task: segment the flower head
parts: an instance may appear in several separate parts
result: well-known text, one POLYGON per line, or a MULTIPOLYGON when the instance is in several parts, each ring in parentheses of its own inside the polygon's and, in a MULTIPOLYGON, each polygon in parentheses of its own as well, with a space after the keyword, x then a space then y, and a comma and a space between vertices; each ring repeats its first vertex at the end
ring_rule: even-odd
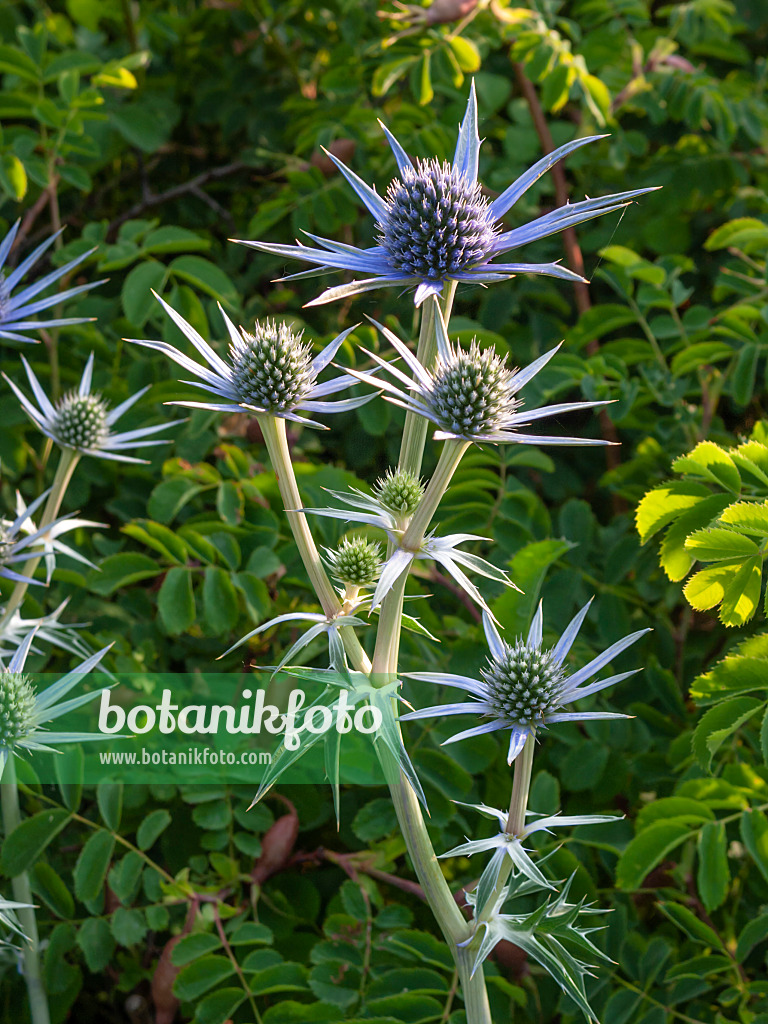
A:
POLYGON ((502 639, 487 611, 483 615, 484 629, 490 652, 480 680, 446 673, 407 673, 409 678, 465 689, 472 696, 470 701, 425 708, 403 715, 402 719, 416 719, 458 714, 480 714, 489 721, 461 732, 445 742, 450 743, 484 733, 505 729, 511 730, 508 758, 510 765, 522 750, 528 737, 539 729, 558 722, 625 718, 629 716, 607 712, 583 712, 562 710, 573 702, 626 679, 638 670, 620 673, 587 685, 582 685, 649 630, 645 629, 633 633, 616 642, 582 668, 569 675, 564 662, 590 606, 591 600, 576 615, 553 648, 542 651, 543 612, 540 602, 526 641, 518 640, 513 646, 502 639))
POLYGON ((110 460, 137 463, 145 461, 123 454, 126 449, 166 444, 169 440, 144 440, 150 435, 182 421, 146 427, 120 433, 113 433, 112 428, 116 421, 146 393, 151 385, 147 385, 112 410, 99 395, 91 393, 94 356, 92 352, 86 365, 78 388, 64 395, 54 403, 49 400, 29 364, 21 357, 37 406, 27 398, 18 386, 3 372, 4 377, 18 398, 27 414, 43 433, 62 448, 110 460))
POLYGON ((374 381, 367 374, 352 370, 352 375, 365 382, 372 382, 384 390, 387 400, 433 422, 439 428, 433 435, 436 440, 462 440, 478 443, 510 443, 590 446, 609 443, 601 439, 535 435, 521 432, 520 428, 540 419, 610 404, 606 401, 561 403, 521 412, 522 401, 516 395, 550 360, 559 349, 558 345, 523 369, 513 371, 493 349, 481 349, 474 339, 467 351, 451 344, 440 309, 435 302, 437 357, 434 369, 427 369, 400 339, 384 326, 373 321, 414 375, 412 380, 393 364, 373 353, 366 353, 397 382, 374 381))
POLYGON ((225 412, 246 412, 274 416, 323 429, 322 424, 298 415, 298 412, 328 413, 350 411, 371 400, 371 395, 330 402, 321 399, 344 390, 358 382, 351 375, 345 374, 322 384, 317 384, 317 377, 329 364, 354 327, 343 331, 313 359, 310 346, 288 326, 268 321, 256 324, 252 332, 236 327, 219 305, 230 339, 229 362, 222 359, 202 336, 160 297, 156 296, 168 315, 201 355, 208 365, 201 365, 163 341, 126 339, 136 344, 159 351, 196 376, 200 381, 182 381, 210 392, 216 399, 211 402, 178 401, 167 404, 225 412))
POLYGON ((363 537, 359 537, 345 538, 335 551, 326 548, 326 553, 332 574, 337 581, 345 585, 355 587, 368 586, 376 581, 381 570, 381 546, 377 543, 368 541, 363 537))
POLYGON ((102 691, 96 690, 65 701, 62 700, 86 674, 93 670, 109 649, 109 646, 92 655, 41 693, 36 693, 33 683, 23 669, 34 638, 34 632, 30 632, 20 645, 6 668, 0 666, 0 777, 9 755, 18 749, 52 751, 51 743, 79 742, 101 738, 100 734, 60 733, 48 731, 45 726, 52 721, 100 696, 102 691))
POLYGON ((450 164, 432 159, 412 162, 394 136, 382 125, 398 166, 399 177, 392 180, 383 198, 332 154, 327 154, 374 217, 378 231, 378 244, 365 250, 306 233, 320 248, 240 240, 234 241, 277 255, 303 260, 320 268, 296 276, 309 276, 340 268, 366 275, 364 279, 325 290, 311 305, 387 286, 415 287, 415 302, 418 306, 427 296, 440 293, 446 280, 479 284, 504 280, 518 273, 541 274, 574 281, 584 279, 559 264, 498 263, 493 261, 505 252, 627 205, 631 198, 653 190, 646 188, 568 204, 512 230, 503 232, 500 221, 519 199, 555 163, 577 149, 604 136, 576 139, 542 158, 489 204, 478 182, 479 135, 476 97, 472 85, 453 160, 450 164))
POLYGON ((59 318, 39 320, 29 320, 36 314, 52 306, 57 305, 76 295, 103 284, 104 280, 78 286, 58 292, 33 302, 33 298, 68 273, 95 251, 91 249, 36 281, 14 295, 13 291, 20 281, 62 232, 58 231, 40 245, 7 276, 3 269, 18 232, 20 221, 16 221, 0 244, 0 338, 25 342, 35 341, 26 334, 43 328, 71 325, 87 322, 90 318, 59 318))
POLYGON ((377 480, 373 489, 379 504, 399 518, 409 517, 414 513, 424 495, 425 487, 418 477, 407 469, 399 469, 393 470, 389 468, 385 475, 377 480))
POLYGON ((73 514, 62 516, 41 529, 36 528, 31 518, 50 493, 45 490, 28 508, 17 491, 17 517, 12 521, 0 519, 0 576, 15 581, 22 580, 32 583, 41 582, 18 574, 9 566, 36 558, 43 554, 46 565, 47 582, 49 583, 55 567, 56 553, 64 554, 87 565, 91 568, 96 568, 89 560, 58 539, 64 533, 82 527, 95 527, 103 524, 75 518, 73 514))

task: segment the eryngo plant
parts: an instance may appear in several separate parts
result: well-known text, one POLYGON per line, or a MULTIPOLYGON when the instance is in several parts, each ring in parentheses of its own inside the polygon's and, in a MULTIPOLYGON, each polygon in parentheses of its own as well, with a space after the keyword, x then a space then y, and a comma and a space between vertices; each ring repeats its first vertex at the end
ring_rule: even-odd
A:
MULTIPOLYGON (((412 862, 459 968, 468 1024, 491 1024, 482 962, 502 938, 518 943, 550 973, 588 1017, 592 1015, 583 981, 600 953, 582 920, 596 910, 568 900, 568 888, 529 846, 531 836, 554 829, 616 820, 613 815, 533 815, 527 807, 535 748, 547 728, 560 722, 627 717, 601 706, 572 710, 571 703, 597 694, 633 674, 625 671, 591 681, 647 631, 639 628, 579 667, 572 665, 571 649, 590 605, 580 609, 554 646, 545 645, 542 607, 537 610, 526 639, 502 640, 491 605, 467 572, 513 587, 509 574, 466 547, 484 539, 472 534, 443 534, 431 523, 466 451, 474 444, 603 445, 603 438, 534 433, 532 425, 541 419, 594 409, 606 403, 577 400, 531 409, 525 405, 524 387, 556 357, 556 347, 519 370, 491 348, 452 342, 447 329, 455 282, 493 282, 523 270, 572 279, 575 275, 558 265, 496 264, 495 257, 518 245, 623 206, 643 189, 564 207, 523 227, 503 232, 497 221, 554 161, 592 140, 580 138, 541 160, 491 204, 478 188, 477 111, 472 90, 453 162, 412 161, 387 131, 400 171, 383 198, 336 161, 378 223, 378 245, 366 251, 316 238, 323 249, 255 243, 254 248, 305 259, 325 270, 342 267, 374 276, 324 293, 317 302, 389 285, 415 285, 415 302, 423 307, 418 353, 387 328, 377 325, 392 352, 359 352, 362 362, 325 385, 315 381, 353 330, 347 329, 313 359, 311 346, 287 327, 268 322, 246 331, 225 318, 230 343, 227 360, 166 303, 162 306, 208 364, 204 367, 161 341, 138 342, 165 354, 196 376, 217 401, 180 403, 258 416, 295 540, 322 609, 319 613, 289 612, 257 627, 231 647, 231 651, 271 628, 302 620, 309 626, 279 662, 298 679, 324 686, 313 706, 331 714, 344 690, 351 703, 377 709, 381 721, 376 744, 412 862), (401 734, 401 722, 446 715, 461 716, 470 722, 448 742, 485 733, 509 732, 507 759, 514 769, 508 810, 473 806, 499 824, 494 837, 474 839, 442 856, 492 854, 469 898, 472 918, 464 919, 440 869, 422 817, 425 797, 401 734), (307 423, 300 412, 326 413, 355 407, 360 398, 333 405, 315 399, 360 381, 407 411, 400 458, 367 492, 357 489, 331 492, 328 507, 303 508, 286 439, 285 419, 307 423), (482 609, 489 654, 478 678, 445 673, 400 671, 399 638, 403 626, 420 627, 402 611, 410 568, 420 561, 436 561, 482 609), (399 713, 405 679, 463 689, 470 699, 399 713), (352 523, 357 530, 320 556, 306 513, 352 523), (443 446, 432 478, 424 484, 419 476, 428 423, 443 446), (328 643, 327 667, 308 668, 291 663, 316 637, 328 643), (520 914, 507 906, 511 899, 543 893, 538 909, 520 914), (374 642, 371 658, 362 647, 356 631, 364 624, 374 642), (385 550, 366 531, 378 531, 385 550)), ((256 795, 258 800, 319 736, 306 735, 299 748, 279 747, 256 795)), ((326 766, 339 814, 339 738, 326 740, 326 766)))

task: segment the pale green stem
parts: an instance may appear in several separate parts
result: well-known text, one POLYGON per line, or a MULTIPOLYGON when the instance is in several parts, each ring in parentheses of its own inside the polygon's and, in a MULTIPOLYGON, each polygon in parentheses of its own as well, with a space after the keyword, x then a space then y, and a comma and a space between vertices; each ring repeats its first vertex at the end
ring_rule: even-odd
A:
MULTIPOLYGON (((39 952, 39 939, 34 908, 16 910, 16 914, 26 938, 22 940, 22 968, 29 998, 29 1007, 32 1024, 49 1024, 50 1018, 46 995, 43 983, 39 952)), ((14 760, 14 754, 10 752, 3 775, 3 781, 0 785, 3 826, 6 838, 14 830, 21 820, 14 760)), ((32 895, 28 874, 24 872, 11 880, 14 900, 21 903, 32 904, 32 895)))
MULTIPOLYGON (((68 448, 62 448, 53 483, 41 518, 38 524, 38 529, 43 529, 57 518, 65 493, 80 457, 79 452, 68 448)), ((22 573, 25 579, 16 583, 7 604, 3 615, 0 619, 0 630, 12 616, 23 600, 29 584, 38 566, 42 556, 25 561, 22 573)))
MULTIPOLYGON (((258 418, 273 467, 288 520, 301 558, 324 613, 329 620, 342 613, 341 602, 328 577, 306 520, 288 446, 285 419, 263 415, 258 418)), ((353 629, 345 625, 339 632, 348 655, 361 671, 370 672, 371 665, 353 629)))
MULTIPOLYGON (((429 299, 423 304, 420 332, 416 355, 421 365, 428 369, 433 367, 437 353, 437 346, 435 326, 435 312, 439 301, 445 324, 449 322, 457 282, 445 282, 440 300, 435 297, 429 299)), ((420 472, 429 423, 426 419, 413 412, 407 412, 405 421, 398 468, 409 470, 418 476, 420 472)))
MULTIPOLYGON (((524 747, 515 762, 512 792, 506 829, 507 835, 522 836, 525 831, 526 815, 532 775, 532 768, 535 749, 535 732, 530 732, 524 747)), ((502 865, 493 891, 484 907, 478 909, 478 922, 488 920, 512 870, 512 861, 507 856, 502 865)))

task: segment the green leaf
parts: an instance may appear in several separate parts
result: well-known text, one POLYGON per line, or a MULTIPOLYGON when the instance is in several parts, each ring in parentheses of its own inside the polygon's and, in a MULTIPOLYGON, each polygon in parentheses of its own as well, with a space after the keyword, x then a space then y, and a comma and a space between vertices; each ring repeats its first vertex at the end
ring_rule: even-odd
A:
POLYGON ((78 899, 84 902, 94 900, 102 891, 114 848, 115 838, 111 833, 100 829, 87 840, 78 858, 74 871, 75 893, 78 899))
POLYGON ((698 530, 690 535, 685 543, 685 547, 698 559, 704 561, 711 561, 738 558, 744 558, 756 555, 758 551, 757 544, 742 534, 735 531, 723 528, 708 529, 698 530))
POLYGON ((641 887, 644 880, 656 866, 662 862, 671 852, 691 835, 691 831, 687 824, 675 821, 659 821, 640 832, 628 845, 619 859, 616 870, 617 886, 622 889, 632 891, 641 887))
POLYGON ((233 526, 237 526, 241 523, 244 512, 244 501, 242 493, 238 486, 233 481, 223 481, 217 490, 216 508, 223 521, 233 526))
POLYGON ((758 219, 749 217, 745 217, 732 220, 717 228, 706 241, 704 247, 710 251, 721 248, 734 247, 747 251, 754 245, 761 249, 768 245, 768 225, 758 219))
POLYGON ((74 813, 78 810, 81 801, 84 776, 84 755, 81 747, 77 745, 72 745, 59 752, 54 760, 54 768, 59 788, 65 806, 74 813))
POLYGON ((187 281, 195 288, 231 307, 236 307, 238 303, 237 291, 230 278, 213 263, 200 256, 192 255, 185 255, 177 258, 170 264, 169 271, 173 275, 187 281))
POLYGON ((24 165, 18 157, 11 153, 3 153, 0 162, 0 184, 11 199, 20 202, 26 194, 28 185, 27 173, 24 165))
POLYGON ((418 58, 410 56, 379 64, 374 72, 372 79, 372 94, 376 97, 384 96, 394 84, 408 72, 418 58))
POLYGON ((686 540, 691 533, 710 524, 729 503, 730 495, 716 494, 702 499, 687 511, 683 512, 668 528, 662 541, 659 556, 660 563, 669 578, 676 582, 681 580, 688 574, 696 559, 686 547, 686 540))
POLYGON ((727 855, 727 840, 725 826, 720 822, 710 822, 703 827, 699 833, 697 886, 699 894, 708 914, 722 905, 726 898, 731 881, 727 855))
POLYGON ((128 905, 135 899, 140 884, 145 862, 139 853, 130 849, 109 871, 108 878, 110 887, 122 904, 128 905))
POLYGON ((196 961, 220 946, 221 942, 218 936, 210 933, 195 933, 182 937, 171 953, 171 962, 178 967, 182 967, 189 963, 196 961))
POLYGON ((109 556, 101 563, 99 571, 95 571, 89 574, 88 583, 91 590, 103 596, 109 596, 120 588, 160 574, 163 570, 152 559, 139 553, 123 553, 109 556))
POLYGON ((728 506, 720 516, 720 522, 728 525, 742 532, 763 538, 768 537, 768 502, 757 504, 750 502, 738 502, 728 506))
POLYGON ((481 56, 475 44, 468 39, 461 36, 449 37, 449 45, 462 71, 466 73, 471 73, 477 71, 481 65, 481 56))
POLYGON ((729 454, 717 445, 709 441, 701 441, 688 456, 679 457, 673 463, 672 467, 674 471, 698 476, 720 485, 726 489, 738 494, 741 489, 741 480, 739 472, 729 454))
POLYGON ((166 524, 172 521, 182 508, 191 500, 206 488, 198 482, 182 477, 174 477, 163 481, 155 487, 151 494, 147 508, 148 513, 152 518, 166 524))
POLYGON ((115 943, 108 924, 103 918, 95 917, 86 918, 77 935, 77 943, 83 952, 87 966, 93 973, 98 973, 104 970, 110 962, 114 954, 115 943))
POLYGON ((740 831, 743 842, 756 864, 766 882, 768 882, 768 820, 763 812, 756 809, 744 812, 740 820, 740 831))
POLYGON ((746 924, 738 936, 735 956, 739 963, 743 962, 756 945, 768 939, 768 914, 764 913, 750 921, 746 924))
POLYGON ((641 543, 645 544, 655 533, 695 506, 703 499, 710 497, 710 492, 705 486, 689 481, 672 481, 647 493, 640 502, 636 515, 636 526, 640 536, 641 543))
POLYGON ((143 327, 150 315, 158 306, 157 301, 152 294, 152 290, 162 293, 166 279, 167 269, 163 264, 153 260, 149 260, 134 267, 125 278, 121 292, 121 301, 124 314, 133 325, 139 328, 143 327))
POLYGON ((166 225, 156 229, 145 236, 141 245, 141 254, 164 254, 207 250, 211 248, 211 241, 185 228, 171 225, 166 225))
POLYGON ((239 615, 239 604, 236 591, 228 572, 222 568, 216 567, 208 567, 205 571, 203 590, 203 601, 204 613, 209 633, 216 636, 227 635, 237 623, 239 615))
POLYGON ((701 342, 693 345, 677 353, 671 361, 670 367, 674 376, 681 376, 687 373, 692 372, 704 366, 719 362, 734 355, 734 349, 725 342, 701 342))
POLYGON ((230 987, 219 990, 207 996, 197 1005, 193 1024, 224 1024, 233 1017, 236 1010, 245 1000, 246 996, 241 988, 230 987))
POLYGON ((122 532, 141 541, 149 547, 157 551, 169 561, 184 565, 187 561, 187 549, 182 539, 173 531, 167 527, 149 520, 141 520, 122 527, 122 532))
POLYGON ((538 602, 540 591, 549 567, 574 546, 569 541, 554 539, 531 542, 517 552, 510 564, 510 575, 523 594, 508 588, 492 605, 492 609, 504 628, 513 636, 526 633, 538 602))
POLYGON ((761 750, 762 752, 763 760, 768 766, 768 707, 767 709, 761 726, 760 735, 761 750))
POLYGON ((32 59, 19 49, 6 45, 0 45, 0 72, 9 73, 36 84, 42 78, 42 70, 32 59))
POLYGON ((30 873, 30 880, 32 889, 59 918, 70 919, 74 917, 75 905, 70 890, 61 878, 51 866, 43 861, 36 863, 30 873))
POLYGON ((762 350, 758 344, 752 343, 743 346, 738 355, 731 379, 731 393, 735 403, 739 406, 746 406, 752 399, 754 392, 757 367, 762 350))
POLYGON ((430 51, 425 51, 422 56, 420 64, 419 77, 418 101, 420 105, 424 106, 430 103, 434 96, 434 91, 431 80, 430 59, 430 51))
POLYGON ((656 904, 664 914, 693 940, 720 949, 724 948, 722 943, 715 931, 703 922, 689 909, 677 903, 662 901, 656 904))
POLYGON ((52 840, 67 824, 71 818, 70 813, 62 807, 39 812, 31 817, 23 820, 4 840, 0 857, 0 866, 6 876, 15 877, 31 867, 52 840))
POLYGON ((745 560, 733 559, 697 572, 684 587, 684 595, 693 608, 699 611, 708 610, 722 603, 720 617, 724 624, 730 626, 742 625, 752 617, 759 601, 762 577, 762 559, 758 556, 745 560))
POLYGON ((190 628, 195 621, 196 611, 191 572, 187 568, 173 567, 167 573, 158 593, 158 611, 166 630, 172 635, 178 635, 190 628))
POLYGON ((123 782, 108 782, 98 783, 96 794, 99 811, 103 820, 112 831, 116 831, 119 827, 122 814, 123 792, 123 782))
POLYGON ((111 922, 112 933, 118 944, 126 948, 139 944, 144 938, 148 930, 146 921, 143 913, 140 909, 121 907, 114 912, 111 922))
POLYGON ((680 824, 696 825, 702 822, 714 822, 714 813, 704 802, 685 797, 676 797, 656 799, 646 805, 639 811, 636 821, 636 829, 638 833, 658 821, 666 821, 673 818, 678 819, 680 824))
POLYGON ((143 851, 149 849, 156 841, 162 833, 171 823, 171 815, 166 809, 158 809, 147 815, 138 827, 136 835, 138 848, 143 851))
POLYGON ((709 770, 712 758, 723 742, 763 707, 765 702, 755 698, 744 696, 729 699, 716 705, 706 712, 695 729, 692 741, 693 752, 702 768, 709 770))

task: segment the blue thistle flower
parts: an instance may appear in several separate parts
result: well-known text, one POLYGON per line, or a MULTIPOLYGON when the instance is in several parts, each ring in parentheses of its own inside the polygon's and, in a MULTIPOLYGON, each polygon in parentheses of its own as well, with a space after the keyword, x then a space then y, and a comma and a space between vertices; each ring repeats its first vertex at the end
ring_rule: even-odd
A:
POLYGON ((373 216, 379 232, 376 247, 361 249, 305 232, 319 248, 234 239, 233 241, 273 254, 307 261, 320 269, 302 272, 291 277, 309 277, 340 268, 366 275, 363 279, 325 290, 310 306, 384 287, 415 287, 414 303, 418 306, 430 295, 439 295, 446 281, 483 284, 505 280, 519 273, 545 275, 576 282, 585 279, 560 264, 497 263, 493 261, 504 253, 593 218, 621 209, 633 198, 655 189, 643 188, 568 204, 510 231, 503 231, 499 221, 530 187, 557 162, 586 144, 606 137, 602 135, 573 140, 538 161, 490 203, 485 197, 478 182, 479 135, 476 96, 473 82, 452 163, 427 160, 412 162, 390 130, 381 124, 400 171, 382 197, 332 154, 327 153, 373 216))
POLYGON ((540 603, 525 641, 521 639, 512 645, 502 640, 489 613, 484 611, 483 622, 490 655, 479 680, 459 675, 443 673, 406 673, 408 678, 464 689, 471 695, 472 701, 427 707, 401 716, 403 720, 427 718, 448 715, 480 714, 490 720, 455 735, 445 742, 450 743, 481 734, 504 729, 511 730, 508 758, 510 764, 521 752, 528 737, 540 729, 559 722, 625 718, 629 716, 610 712, 586 712, 561 710, 573 702, 626 679, 639 670, 620 673, 587 685, 582 685, 650 630, 644 629, 633 633, 616 642, 586 665, 571 674, 565 668, 564 661, 590 608, 591 600, 578 612, 553 648, 542 651, 543 611, 540 603))
POLYGON ((0 244, 0 339, 34 343, 35 339, 26 336, 27 332, 49 327, 67 326, 87 322, 91 319, 86 317, 33 320, 28 319, 46 309, 104 283, 104 280, 77 286, 34 301, 29 301, 68 273, 96 250, 91 249, 41 278, 14 295, 13 290, 20 281, 61 233, 57 232, 42 243, 12 271, 6 275, 3 268, 16 237, 20 224, 17 220, 0 244))

